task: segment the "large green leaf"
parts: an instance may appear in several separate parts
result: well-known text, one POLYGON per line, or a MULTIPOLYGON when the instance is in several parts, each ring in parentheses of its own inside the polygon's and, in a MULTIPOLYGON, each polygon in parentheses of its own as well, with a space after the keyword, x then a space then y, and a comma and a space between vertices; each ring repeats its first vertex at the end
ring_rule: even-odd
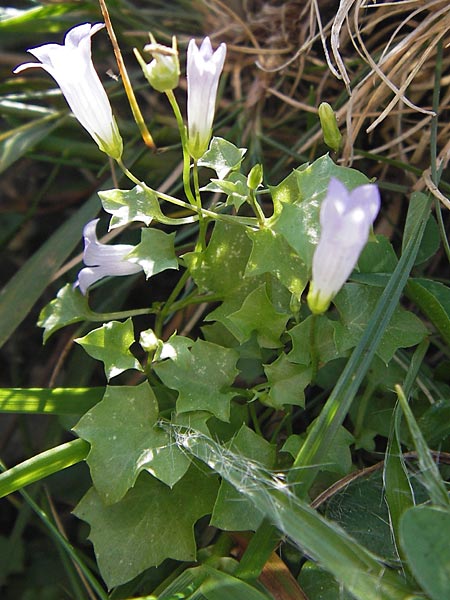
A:
POLYGON ((145 469, 167 485, 172 486, 184 475, 190 464, 186 456, 173 446, 165 433, 155 427, 159 413, 157 400, 149 384, 145 382, 137 386, 108 386, 103 400, 84 415, 74 429, 80 437, 89 442, 91 447, 87 460, 89 465, 94 486, 105 504, 112 504, 120 500, 134 484, 140 472, 145 469))
POLYGON ((202 340, 192 341, 180 336, 174 336, 166 343, 162 352, 162 357, 168 357, 164 361, 155 365, 154 369, 165 385, 179 392, 177 403, 177 411, 181 413, 189 411, 206 411, 213 414, 219 419, 228 421, 230 413, 230 401, 237 393, 229 389, 238 373, 236 363, 239 356, 235 350, 227 348, 202 340))
POLYGON ((432 600, 445 600, 449 597, 450 581, 449 543, 450 535, 450 511, 438 507, 422 505, 408 509, 403 515, 400 522, 400 542, 410 568, 414 576, 432 600))
POLYGON ((146 473, 142 473, 134 486, 120 502, 109 506, 105 505, 94 488, 90 489, 74 510, 75 516, 88 522, 91 527, 90 538, 93 544, 98 564, 102 575, 109 588, 119 585, 130 580, 149 567, 158 566, 167 558, 183 561, 194 561, 196 556, 196 548, 193 527, 197 520, 211 511, 217 492, 217 479, 193 466, 183 478, 172 489, 146 473))

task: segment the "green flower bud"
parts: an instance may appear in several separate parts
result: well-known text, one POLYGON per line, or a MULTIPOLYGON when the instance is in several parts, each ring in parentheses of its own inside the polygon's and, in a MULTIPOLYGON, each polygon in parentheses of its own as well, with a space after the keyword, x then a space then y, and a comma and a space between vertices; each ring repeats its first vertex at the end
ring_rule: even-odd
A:
POLYGON ((255 164, 248 175, 247 180, 247 184, 250 190, 256 190, 261 185, 263 177, 263 167, 259 164, 255 164))
POLYGON ((180 71, 176 38, 172 37, 172 47, 163 46, 157 43, 154 37, 150 33, 150 41, 152 42, 144 47, 144 51, 151 53, 154 59, 147 64, 142 57, 136 48, 134 53, 140 65, 147 80, 154 89, 160 92, 165 92, 173 89, 178 86, 180 71))
POLYGON ((331 106, 327 102, 322 102, 319 107, 318 112, 325 144, 334 151, 337 152, 341 146, 342 136, 339 130, 335 114, 331 106))

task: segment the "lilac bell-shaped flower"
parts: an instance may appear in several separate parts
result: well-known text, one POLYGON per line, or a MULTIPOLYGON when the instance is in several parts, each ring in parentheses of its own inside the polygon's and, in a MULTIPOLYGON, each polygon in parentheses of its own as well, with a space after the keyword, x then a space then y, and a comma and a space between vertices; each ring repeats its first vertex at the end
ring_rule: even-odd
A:
POLYGON ((93 65, 91 55, 91 36, 104 27, 103 23, 93 24, 86 23, 70 29, 65 36, 64 45, 54 44, 47 44, 27 50, 31 54, 37 58, 40 62, 25 63, 15 68, 13 72, 18 73, 26 69, 40 67, 47 71, 56 81, 73 113, 80 123, 90 134, 103 152, 115 159, 121 159, 123 144, 107 95, 93 65))
POLYGON ((125 244, 109 245, 100 243, 97 238, 96 231, 96 227, 99 219, 95 219, 86 224, 83 231, 84 241, 83 263, 87 266, 79 272, 77 281, 74 286, 80 286, 80 290, 84 296, 90 286, 101 279, 108 276, 121 276, 134 274, 142 270, 141 266, 127 259, 127 256, 136 248, 132 245, 125 244))
POLYGON ((307 299, 310 310, 315 314, 320 314, 326 311, 331 301, 346 281, 357 263, 360 254, 368 240, 369 232, 380 208, 380 197, 378 187, 373 184, 362 185, 349 192, 345 186, 337 179, 331 178, 326 196, 321 205, 320 218, 321 229, 320 238, 313 257, 312 266, 312 278, 307 299))
POLYGON ((188 86, 187 97, 188 131, 188 149, 191 156, 197 161, 207 150, 211 137, 219 78, 223 69, 226 53, 226 45, 223 43, 213 52, 209 37, 205 37, 199 49, 193 39, 189 43, 187 53, 187 82, 188 86))

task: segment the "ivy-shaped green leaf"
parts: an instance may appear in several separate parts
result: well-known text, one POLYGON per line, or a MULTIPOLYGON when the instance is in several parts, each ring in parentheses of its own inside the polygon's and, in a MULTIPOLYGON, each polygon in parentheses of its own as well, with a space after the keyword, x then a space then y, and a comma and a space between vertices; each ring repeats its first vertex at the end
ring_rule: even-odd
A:
MULTIPOLYGON (((210 524, 220 529, 240 531, 247 530, 256 530, 262 521, 262 515, 254 507, 251 502, 226 481, 222 480, 210 524)), ((246 459, 252 460, 269 469, 274 468, 276 453, 274 447, 244 424, 232 439, 230 446, 232 450, 246 459)))
POLYGON ((206 411, 225 421, 229 421, 230 409, 230 401, 237 393, 230 389, 238 372, 235 366, 239 356, 235 350, 200 340, 194 342, 180 336, 174 336, 164 346, 159 359, 168 358, 153 366, 156 372, 166 386, 179 392, 176 406, 178 413, 193 411, 206 411))
POLYGON ((58 291, 56 298, 42 309, 39 316, 38 325, 44 328, 44 333, 43 338, 45 343, 51 335, 62 327, 78 322, 91 319, 94 314, 89 308, 87 298, 76 288, 71 284, 67 284, 58 291))
POLYGON ((169 486, 173 486, 186 472, 189 466, 189 460, 175 445, 171 444, 166 433, 155 428, 159 413, 157 400, 149 384, 145 382, 136 386, 113 386, 107 387, 103 400, 85 414, 74 429, 79 436, 90 443, 91 447, 87 460, 94 486, 105 504, 112 504, 119 501, 134 484, 140 472, 145 469, 169 486))
POLYGON ((147 227, 154 220, 164 224, 181 225, 195 221, 199 217, 195 216, 182 218, 171 218, 164 215, 161 209, 157 194, 149 188, 138 185, 131 190, 123 190, 115 189, 99 192, 99 196, 105 211, 112 215, 109 226, 110 230, 127 224, 134 221, 146 223, 147 227))
POLYGON ((251 254, 246 267, 245 276, 254 276, 266 273, 270 273, 276 277, 293 294, 299 299, 308 281, 308 270, 306 266, 286 240, 285 237, 268 228, 255 231, 248 232, 248 235, 252 241, 253 245, 251 254))
POLYGON ((178 269, 178 261, 175 252, 174 243, 175 233, 169 234, 156 229, 151 228, 149 229, 142 229, 141 236, 141 241, 127 257, 131 262, 139 264, 144 270, 147 279, 154 275, 168 269, 178 269))
POLYGON ((119 503, 111 505, 105 505, 94 488, 90 489, 74 510, 75 516, 89 523, 91 530, 89 538, 93 543, 98 565, 103 578, 109 588, 125 583, 150 567, 157 566, 168 558, 181 561, 194 561, 196 556, 196 547, 193 529, 195 522, 201 517, 211 512, 217 492, 217 479, 198 468, 192 467, 182 479, 171 489, 147 473, 142 473, 134 486, 119 503))
POLYGON ((243 203, 247 200, 249 192, 249 188, 247 184, 247 179, 243 174, 236 172, 232 172, 224 179, 211 179, 211 182, 205 186, 202 190, 227 194, 227 198, 225 204, 227 206, 234 206, 238 210, 243 203))
POLYGON ((228 315, 228 319, 232 324, 234 329, 232 332, 241 343, 249 339, 254 331, 255 332, 260 346, 267 348, 276 348, 282 346, 280 338, 285 329, 286 324, 289 318, 289 314, 277 312, 266 291, 266 284, 262 284, 250 293, 244 301, 240 309, 232 314, 228 315))
POLYGON ((141 366, 129 349, 134 342, 133 322, 130 318, 124 322, 112 321, 105 324, 101 327, 93 330, 83 337, 74 340, 81 345, 90 356, 104 363, 105 374, 108 380, 118 375, 124 371, 130 369, 142 370, 141 366))
POLYGON ((334 339, 335 331, 334 323, 329 320, 325 315, 320 315, 314 318, 310 316, 288 331, 288 333, 292 340, 293 347, 288 356, 291 362, 309 366, 311 362, 310 348, 311 350, 311 327, 314 323, 315 331, 314 338, 317 357, 320 366, 343 355, 338 352, 334 339))
MULTIPOLYGON (((368 323, 382 292, 379 288, 353 283, 347 283, 333 301, 339 311, 341 319, 341 323, 334 323, 336 331, 335 338, 337 348, 341 353, 357 344, 368 323)), ((377 355, 387 364, 392 358, 398 348, 409 347, 420 343, 428 333, 421 320, 412 313, 398 306, 377 348, 377 355)))
POLYGON ((232 295, 234 290, 241 285, 251 248, 251 243, 242 226, 221 222, 216 222, 210 241, 206 250, 202 252, 193 252, 185 254, 183 258, 195 282, 201 291, 208 291, 223 296, 232 295))
POLYGON ((270 390, 266 398, 261 398, 262 402, 278 410, 283 410, 285 405, 295 405, 305 407, 305 401, 304 390, 311 381, 311 369, 304 365, 292 363, 285 354, 281 354, 274 362, 269 365, 265 365, 264 369, 270 386, 270 390))
POLYGON ((238 169, 246 152, 246 148, 238 148, 230 142, 220 137, 213 137, 208 150, 198 162, 199 166, 208 167, 216 171, 219 179, 224 179, 230 172, 238 169))
POLYGON ((152 221, 154 216, 160 210, 158 198, 155 193, 146 192, 139 185, 130 190, 112 189, 98 192, 104 210, 112 216, 110 220, 109 229, 113 229, 125 225, 134 221, 141 222, 148 226, 152 221))

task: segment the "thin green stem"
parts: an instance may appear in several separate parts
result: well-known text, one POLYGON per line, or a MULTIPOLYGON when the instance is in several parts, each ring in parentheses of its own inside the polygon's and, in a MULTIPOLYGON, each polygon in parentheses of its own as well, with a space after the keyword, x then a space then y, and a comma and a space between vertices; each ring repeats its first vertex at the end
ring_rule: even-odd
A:
POLYGON ((118 164, 126 176, 134 183, 139 186, 145 191, 155 194, 160 199, 194 212, 206 218, 223 221, 229 223, 239 224, 249 228, 256 229, 258 225, 257 219, 250 217, 243 217, 219 213, 190 204, 179 199, 149 187, 144 182, 140 181, 129 171, 121 160, 117 160, 118 164))
POLYGON ((190 183, 190 156, 188 152, 188 142, 186 129, 178 103, 172 90, 169 90, 165 92, 170 103, 176 119, 180 135, 183 155, 183 182, 185 193, 191 205, 196 205, 196 199, 193 194, 190 183))
POLYGON ((266 218, 256 198, 256 196, 254 190, 250 190, 249 193, 248 197, 248 201, 252 208, 256 216, 261 227, 265 225, 266 218))
POLYGON ((155 325, 155 333, 158 338, 160 338, 162 333, 162 328, 166 317, 170 312, 174 312, 173 305, 176 299, 188 280, 190 274, 187 269, 180 278, 170 294, 162 309, 159 312, 156 318, 155 325))
POLYGON ((199 211, 199 233, 196 248, 197 251, 201 251, 205 249, 206 245, 206 223, 203 216, 202 212, 202 207, 200 191, 199 184, 198 165, 197 160, 194 160, 193 169, 193 177, 195 197, 196 205, 199 211))
POLYGON ((311 319, 309 340, 310 344, 311 370, 311 384, 313 384, 315 380, 317 375, 319 358, 317 348, 316 331, 317 333, 317 321, 318 315, 312 313, 311 319))

